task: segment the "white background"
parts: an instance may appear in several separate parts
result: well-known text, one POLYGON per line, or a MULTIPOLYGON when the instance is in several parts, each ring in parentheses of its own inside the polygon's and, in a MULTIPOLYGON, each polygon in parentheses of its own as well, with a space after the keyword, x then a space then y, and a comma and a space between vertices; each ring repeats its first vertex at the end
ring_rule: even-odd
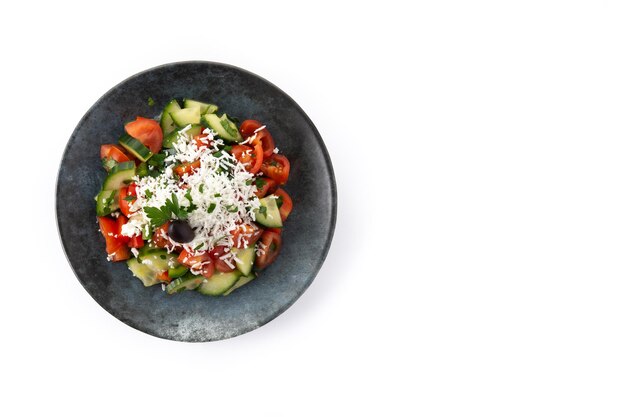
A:
POLYGON ((338 415, 511 416, 614 416, 626 414, 626 265, 626 157, 626 10, 622 1, 564 1, 419 2, 411 9, 400 2, 193 2, 10 2, 2 6, 0 81, 3 149, 2 246, 4 258, 0 302, 2 333, 0 344, 0 415, 186 416, 191 415, 315 416, 338 415), (333 160, 339 191, 338 224, 329 257, 312 286, 292 308, 263 328, 231 340, 207 344, 185 344, 157 339, 127 327, 99 307, 74 278, 57 239, 54 211, 55 175, 65 144, 83 113, 109 88, 136 72, 164 63, 191 59, 220 61, 246 68, 277 84, 301 105, 321 131, 333 160))

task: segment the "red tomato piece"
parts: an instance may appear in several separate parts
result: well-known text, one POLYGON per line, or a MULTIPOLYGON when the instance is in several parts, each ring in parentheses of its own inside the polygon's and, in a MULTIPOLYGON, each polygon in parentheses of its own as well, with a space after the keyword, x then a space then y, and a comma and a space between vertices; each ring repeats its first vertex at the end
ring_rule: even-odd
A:
POLYGON ((140 248, 144 246, 144 241, 142 237, 142 235, 138 235, 131 237, 129 242, 128 245, 131 248, 140 248))
POLYGON ((285 221, 291 212, 293 207, 293 203, 290 197, 282 188, 278 188, 273 194, 279 197, 277 202, 279 209, 282 222, 285 221))
POLYGON ((259 141, 255 141, 254 148, 244 145, 236 145, 232 147, 231 152, 234 157, 241 163, 245 166, 248 172, 255 174, 260 170, 263 160, 263 156, 262 149, 261 145, 259 141))
POLYGON ((180 177, 181 177, 185 174, 192 175, 195 170, 200 168, 201 164, 202 163, 198 160, 191 163, 183 163, 179 165, 174 168, 175 173, 180 177))
POLYGON ((158 153, 162 147, 163 133, 159 124, 156 120, 144 118, 145 117, 137 117, 135 121, 130 122, 125 125, 126 132, 132 137, 136 139, 149 149, 154 154, 158 153))
POLYGON ((177 260, 180 264, 184 265, 190 268, 197 269, 201 268, 202 275, 206 278, 210 278, 214 272, 214 265, 211 257, 208 252, 196 253, 192 253, 187 251, 183 249, 180 254, 177 260))
POLYGON ((258 198, 262 198, 269 194, 272 194, 276 189, 278 184, 273 179, 266 177, 260 177, 255 180, 255 184, 257 188, 255 194, 258 198))
MULTIPOLYGON (((268 158, 272 154, 275 147, 273 138, 269 132, 267 128, 257 131, 257 140, 261 141, 263 152, 264 157, 268 158)), ((255 131, 263 126, 260 121, 254 120, 245 120, 240 126, 240 132, 245 139, 255 134, 255 131)))
POLYGON ((101 159, 108 158, 112 159, 117 162, 121 162, 130 161, 129 157, 122 148, 117 145, 111 144, 101 145, 100 155, 101 159))
POLYGON ((290 168, 290 164, 288 159, 284 155, 274 154, 262 162, 261 170, 264 175, 273 179, 280 185, 282 185, 286 183, 289 176, 290 168))
POLYGON ((231 266, 224 260, 219 258, 228 252, 227 251, 228 247, 224 246, 218 246, 209 252, 212 258, 216 269, 220 272, 229 272, 233 271, 236 267, 232 261, 231 266))
POLYGON ((98 217, 98 219, 100 230, 105 239, 107 255, 108 254, 112 261, 120 261, 128 259, 130 255, 128 248, 121 239, 118 239, 120 227, 118 221, 110 217, 98 217))
POLYGON ((282 245, 282 239, 280 234, 266 230, 261 237, 260 241, 261 245, 260 244, 261 253, 255 258, 255 266, 260 269, 263 269, 269 265, 275 260, 279 253, 282 245))
POLYGON ((254 244, 259 239, 263 232, 263 229, 254 224, 241 224, 233 231, 231 233, 233 237, 234 244, 236 248, 245 248, 254 244))
POLYGON ((128 221, 127 217, 123 215, 119 215, 116 221, 117 225, 117 239, 124 244, 127 244, 130 240, 129 236, 124 236, 121 234, 122 226, 128 222, 128 221))

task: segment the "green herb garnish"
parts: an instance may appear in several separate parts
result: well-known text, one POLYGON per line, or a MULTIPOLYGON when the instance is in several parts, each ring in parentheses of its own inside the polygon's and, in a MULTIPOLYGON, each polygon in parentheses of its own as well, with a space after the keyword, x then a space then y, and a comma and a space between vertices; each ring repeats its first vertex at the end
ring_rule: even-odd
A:
POLYGON ((152 198, 153 194, 150 190, 145 190, 145 194, 148 199, 152 198))
POLYGON ((233 205, 228 205, 226 208, 228 212, 234 213, 238 211, 238 210, 237 206, 233 205))
POLYGON ((204 242, 201 243, 194 248, 192 249, 195 251, 196 251, 201 248, 204 244, 204 242))
POLYGON ((267 207, 265 206, 261 206, 259 209, 259 214, 264 215, 262 216, 266 216, 267 211, 267 207))
POLYGON ((207 209, 207 211, 209 214, 213 212, 216 207, 216 204, 215 203, 211 203, 207 209))
POLYGON ((257 178, 255 182, 256 187, 259 189, 263 188, 264 185, 267 184, 267 181, 261 178, 257 178))
POLYGON ((283 204, 283 198, 280 196, 279 195, 276 199, 276 203, 278 208, 280 209, 283 204))
POLYGON ((136 196, 130 195, 129 195, 124 198, 125 201, 131 202, 135 200, 136 200, 136 196))
POLYGON ((155 102, 153 98, 152 97, 148 97, 148 98, 147 102, 150 107, 154 106, 155 102))
POLYGON ((204 189, 204 183, 200 184, 199 188, 199 192, 202 193, 203 193, 204 189))

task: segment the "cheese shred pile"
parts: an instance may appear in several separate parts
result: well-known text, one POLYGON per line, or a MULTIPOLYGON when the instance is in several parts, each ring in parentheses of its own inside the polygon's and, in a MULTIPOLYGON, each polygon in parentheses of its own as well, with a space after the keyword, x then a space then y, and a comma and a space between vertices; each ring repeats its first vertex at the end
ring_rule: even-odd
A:
MULTIPOLYGON (((134 236, 150 229, 150 219, 144 211, 145 207, 161 207, 175 194, 181 208, 188 209, 192 205, 197 207, 190 212, 186 220, 194 230, 195 236, 191 242, 181 245, 189 252, 203 252, 222 245, 232 247, 235 243, 231 234, 238 228, 247 225, 252 225, 255 218, 255 212, 260 206, 259 200, 256 196, 255 175, 250 173, 229 153, 221 149, 224 145, 223 141, 214 137, 214 133, 209 129, 203 130, 205 135, 200 146, 186 133, 190 125, 179 133, 179 138, 174 144, 175 153, 166 158, 164 172, 157 176, 135 177, 137 197, 130 207, 132 213, 127 224, 122 227, 121 235, 134 236), (183 163, 191 163, 200 160, 200 167, 191 173, 178 177, 174 172, 174 166, 183 163)), ((223 259, 230 264, 239 260, 232 253, 228 252, 223 259)))

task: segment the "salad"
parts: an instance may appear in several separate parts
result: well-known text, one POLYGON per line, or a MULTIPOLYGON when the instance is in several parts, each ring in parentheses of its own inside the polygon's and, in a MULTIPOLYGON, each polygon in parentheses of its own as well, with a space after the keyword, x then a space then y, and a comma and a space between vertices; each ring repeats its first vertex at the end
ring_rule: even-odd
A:
POLYGON ((100 154, 103 167, 108 173, 96 198, 96 209, 100 230, 105 240, 108 261, 126 261, 131 272, 146 286, 161 284, 168 295, 194 289, 205 295, 226 295, 256 278, 258 272, 274 262, 282 246, 282 226, 292 210, 292 199, 282 188, 289 176, 290 161, 279 152, 267 127, 257 120, 246 120, 239 124, 237 119, 219 113, 216 105, 188 99, 183 100, 183 107, 173 98, 165 107, 159 120, 139 117, 124 126, 125 133, 116 144, 101 145, 100 154))

